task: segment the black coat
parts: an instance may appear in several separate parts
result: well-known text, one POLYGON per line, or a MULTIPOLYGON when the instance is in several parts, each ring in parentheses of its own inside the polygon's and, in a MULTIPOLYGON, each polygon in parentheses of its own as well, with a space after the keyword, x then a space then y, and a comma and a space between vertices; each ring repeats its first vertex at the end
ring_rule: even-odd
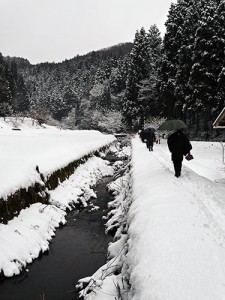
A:
POLYGON ((156 138, 154 132, 152 131, 148 131, 144 134, 146 134, 146 140, 150 142, 151 143, 153 143, 154 142, 156 138))
POLYGON ((146 134, 144 130, 141 130, 140 135, 140 137, 141 139, 143 143, 146 138, 146 134))
POLYGON ((168 137, 167 144, 168 142, 168 147, 170 151, 172 154, 172 160, 183 160, 183 156, 187 154, 192 148, 192 146, 190 142, 186 136, 180 131, 176 131, 168 137))

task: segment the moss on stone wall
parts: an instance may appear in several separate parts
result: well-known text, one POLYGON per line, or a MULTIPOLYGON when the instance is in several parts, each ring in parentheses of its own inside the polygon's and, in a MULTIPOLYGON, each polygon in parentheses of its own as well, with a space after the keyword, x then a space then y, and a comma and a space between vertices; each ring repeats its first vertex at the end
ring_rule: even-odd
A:
POLYGON ((21 210, 26 208, 27 207, 31 204, 38 202, 44 203, 48 203, 49 198, 49 194, 46 191, 45 185, 43 183, 43 185, 39 183, 35 183, 35 184, 31 186, 26 189, 22 188, 18 190, 12 195, 8 196, 6 200, 0 198, 0 215, 1 223, 6 223, 15 216, 17 216, 21 210))

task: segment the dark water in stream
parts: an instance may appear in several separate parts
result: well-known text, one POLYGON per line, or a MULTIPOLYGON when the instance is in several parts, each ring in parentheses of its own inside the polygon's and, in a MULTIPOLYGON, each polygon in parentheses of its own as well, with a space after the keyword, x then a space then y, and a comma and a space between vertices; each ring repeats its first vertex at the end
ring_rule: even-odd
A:
POLYGON ((56 235, 51 242, 49 253, 45 254, 26 267, 30 272, 24 272, 18 276, 7 279, 0 283, 0 300, 41 300, 40 295, 44 293, 44 300, 73 300, 78 299, 78 294, 75 290, 75 286, 78 280, 84 277, 90 276, 100 267, 106 263, 107 244, 113 239, 109 236, 106 236, 104 231, 105 229, 104 225, 105 221, 101 217, 107 213, 107 202, 112 199, 106 191, 106 184, 113 179, 109 177, 100 182, 95 189, 97 192, 98 199, 90 201, 95 205, 100 207, 99 211, 88 212, 90 207, 79 212, 77 211, 70 212, 67 216, 67 224, 56 231, 56 235))

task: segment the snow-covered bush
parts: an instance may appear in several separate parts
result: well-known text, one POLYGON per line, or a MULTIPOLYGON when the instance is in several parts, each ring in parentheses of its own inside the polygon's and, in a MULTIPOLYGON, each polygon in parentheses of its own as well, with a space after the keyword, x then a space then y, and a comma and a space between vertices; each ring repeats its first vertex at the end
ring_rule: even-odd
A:
MULTIPOLYGON (((129 170, 130 166, 129 161, 124 169, 124 163, 122 163, 123 175, 117 178, 115 181, 108 184, 107 189, 115 196, 114 200, 109 203, 110 211, 105 219, 108 219, 106 226, 106 232, 114 232, 114 242, 110 243, 108 249, 108 262, 94 273, 92 276, 81 279, 78 282, 77 289, 81 290, 79 296, 81 298, 87 300, 103 299, 105 300, 115 298, 113 299, 127 300, 127 293, 129 289, 129 280, 127 277, 128 272, 127 271, 125 262, 127 250, 127 214, 131 201, 131 175, 129 170)), ((117 169, 120 164, 115 163, 117 169)), ((118 174, 122 172, 121 170, 118 170, 118 174)))

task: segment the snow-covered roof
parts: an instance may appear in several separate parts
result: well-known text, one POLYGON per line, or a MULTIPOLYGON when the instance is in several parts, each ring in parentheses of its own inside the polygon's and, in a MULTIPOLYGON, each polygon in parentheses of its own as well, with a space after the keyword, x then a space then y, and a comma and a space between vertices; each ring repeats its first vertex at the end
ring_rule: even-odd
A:
POLYGON ((225 128, 225 106, 213 124, 213 128, 225 128))

